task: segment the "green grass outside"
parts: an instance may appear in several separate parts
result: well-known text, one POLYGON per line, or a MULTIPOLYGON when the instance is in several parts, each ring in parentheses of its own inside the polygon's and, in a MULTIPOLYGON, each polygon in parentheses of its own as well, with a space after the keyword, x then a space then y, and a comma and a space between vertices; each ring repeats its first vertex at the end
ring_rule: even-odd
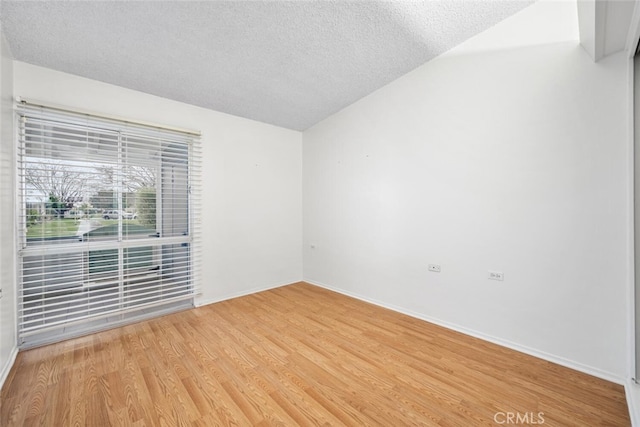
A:
POLYGON ((27 238, 36 237, 59 237, 75 235, 78 229, 79 221, 74 219, 56 219, 42 222, 28 227, 27 230, 27 238))
MULTIPOLYGON (((81 220, 71 219, 52 219, 27 227, 27 238, 50 238, 72 236, 76 235, 81 220)), ((93 221, 100 221, 102 227, 103 226, 113 224, 117 224, 118 220, 114 219, 109 220, 92 218, 93 221)), ((123 223, 128 224, 138 224, 138 220, 123 220, 123 223)))

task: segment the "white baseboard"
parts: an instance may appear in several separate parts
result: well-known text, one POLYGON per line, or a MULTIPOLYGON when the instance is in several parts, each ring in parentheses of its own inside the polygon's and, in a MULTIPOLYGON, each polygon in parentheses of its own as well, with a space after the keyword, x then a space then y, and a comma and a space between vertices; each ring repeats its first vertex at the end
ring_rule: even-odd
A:
POLYGON ((199 307, 223 301, 248 295, 268 290, 290 285, 291 284, 299 282, 300 281, 290 282, 292 283, 282 284, 282 283, 260 287, 257 287, 235 293, 225 295, 218 297, 205 299, 203 298, 194 300, 194 306, 199 307))
POLYGON ((0 372, 0 388, 1 390, 14 364, 16 357, 18 353, 18 348, 14 345, 7 360, 6 361, 0 372))
POLYGON ((640 427, 640 385, 634 382, 630 378, 625 384, 625 389, 627 401, 628 408, 630 413, 631 425, 635 427, 640 427))
POLYGON ((586 365, 548 353, 541 351, 506 340, 492 336, 445 321, 421 314, 407 309, 382 302, 354 293, 337 288, 318 282, 304 279, 305 282, 317 286, 348 296, 422 320, 477 338, 548 361, 572 369, 621 385, 626 385, 626 380, 614 374, 586 365))

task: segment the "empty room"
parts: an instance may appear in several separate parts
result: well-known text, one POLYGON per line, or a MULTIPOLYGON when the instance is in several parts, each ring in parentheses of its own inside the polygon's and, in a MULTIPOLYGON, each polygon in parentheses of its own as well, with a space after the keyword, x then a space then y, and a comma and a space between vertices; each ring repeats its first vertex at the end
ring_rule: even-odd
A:
POLYGON ((474 426, 479 425, 640 426, 640 234, 640 71, 640 3, 631 0, 243 1, 0 1, 0 426, 269 426, 474 426))

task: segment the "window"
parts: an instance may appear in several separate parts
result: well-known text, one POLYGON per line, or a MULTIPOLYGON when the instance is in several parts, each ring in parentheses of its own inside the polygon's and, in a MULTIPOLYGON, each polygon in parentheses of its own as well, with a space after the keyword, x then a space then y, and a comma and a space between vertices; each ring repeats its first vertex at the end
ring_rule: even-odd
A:
POLYGON ((20 204, 19 228, 19 335, 23 347, 57 339, 192 305, 198 268, 198 222, 199 140, 195 134, 151 127, 22 103, 19 107, 18 163, 20 204))

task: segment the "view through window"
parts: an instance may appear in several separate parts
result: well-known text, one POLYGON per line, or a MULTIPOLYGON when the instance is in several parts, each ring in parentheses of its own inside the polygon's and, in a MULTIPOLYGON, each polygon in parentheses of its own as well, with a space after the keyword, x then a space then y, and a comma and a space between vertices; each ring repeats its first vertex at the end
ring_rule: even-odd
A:
POLYGON ((190 304, 195 291, 194 283, 196 218, 197 205, 194 193, 198 167, 197 155, 198 141, 194 135, 47 109, 22 106, 19 115, 19 181, 21 198, 19 268, 21 279, 19 293, 19 335, 23 344, 51 339, 51 331, 62 337, 165 310, 171 310, 190 304))

